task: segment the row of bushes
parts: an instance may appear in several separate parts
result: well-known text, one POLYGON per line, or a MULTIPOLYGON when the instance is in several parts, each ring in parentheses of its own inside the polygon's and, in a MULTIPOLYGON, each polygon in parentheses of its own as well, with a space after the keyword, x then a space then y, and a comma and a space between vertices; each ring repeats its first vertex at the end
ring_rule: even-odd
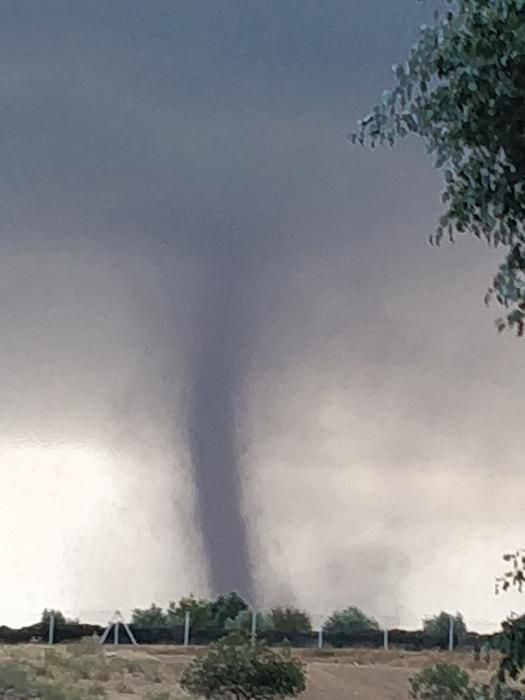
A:
MULTIPOLYGON (((250 632, 252 625, 252 611, 237 593, 219 596, 214 600, 198 599, 191 595, 183 598, 177 603, 171 602, 165 611, 154 603, 147 609, 134 609, 131 621, 135 628, 166 628, 183 626, 186 614, 190 615, 192 630, 202 632, 210 631, 243 632, 250 632)), ((267 612, 258 612, 256 623, 258 633, 266 633, 277 632, 288 635, 310 633, 313 629, 311 618, 306 611, 293 607, 276 606, 267 612)), ((364 632, 377 632, 381 629, 377 621, 355 606, 350 606, 344 609, 334 611, 323 624, 324 633, 336 635, 346 635, 364 632)), ((443 611, 438 615, 423 620, 423 631, 428 635, 448 640, 451 615, 443 611)), ((461 639, 468 632, 461 613, 452 616, 455 634, 461 639)))
MULTIPOLYGON (((220 596, 214 601, 197 600, 192 596, 183 599, 177 604, 171 603, 166 612, 153 603, 149 609, 133 611, 130 627, 136 640, 144 644, 182 644, 184 639, 184 617, 190 613, 190 642, 194 645, 206 645, 221 639, 231 632, 250 633, 252 625, 252 613, 237 594, 232 593, 227 596, 220 596)), ((336 648, 357 646, 379 648, 384 644, 384 636, 377 622, 354 606, 333 613, 323 625, 323 645, 336 648)), ((305 612, 293 607, 277 607, 266 613, 257 613, 257 637, 274 646, 286 641, 297 647, 315 647, 318 643, 318 632, 313 630, 310 618, 305 612)), ((103 633, 102 626, 82 624, 77 620, 67 620, 60 611, 45 610, 39 623, 16 630, 0 626, 0 642, 9 643, 27 642, 33 639, 48 640, 51 616, 53 616, 53 638, 55 642, 69 641, 103 633)), ((450 616, 445 612, 423 621, 423 629, 417 631, 389 630, 389 645, 411 650, 448 648, 450 616)), ((480 635, 468 632, 461 616, 457 614, 454 619, 454 646, 475 648, 495 642, 495 635, 480 635)), ((120 633, 120 642, 129 641, 123 628, 120 633)))
MULTIPOLYGON (((389 634, 389 646, 415 651, 429 649, 446 649, 449 641, 421 631, 391 630, 389 634)), ((358 647, 380 648, 383 644, 383 633, 375 630, 351 633, 324 633, 323 638, 324 646, 333 648, 358 647)), ((134 637, 139 644, 183 644, 184 632, 182 627, 142 628, 129 625, 134 637)), ((0 643, 8 644, 27 643, 31 641, 48 641, 48 626, 42 623, 19 629, 11 629, 7 627, 0 627, 0 643)), ((315 647, 318 643, 318 632, 311 632, 287 634, 276 631, 264 631, 257 634, 258 638, 267 642, 271 645, 280 645, 286 640, 294 647, 302 648, 315 647)), ((104 630, 101 626, 71 622, 55 628, 53 638, 55 643, 76 641, 95 634, 100 637, 104 630)), ((461 639, 455 636, 455 646, 475 649, 487 644, 494 647, 497 642, 497 635, 481 635, 474 633, 469 633, 461 639)), ((212 629, 192 632, 190 636, 190 644, 198 646, 216 642, 230 633, 212 629)), ((125 631, 120 630, 120 643, 129 643, 125 631)), ((114 638, 110 635, 108 641, 114 638)))

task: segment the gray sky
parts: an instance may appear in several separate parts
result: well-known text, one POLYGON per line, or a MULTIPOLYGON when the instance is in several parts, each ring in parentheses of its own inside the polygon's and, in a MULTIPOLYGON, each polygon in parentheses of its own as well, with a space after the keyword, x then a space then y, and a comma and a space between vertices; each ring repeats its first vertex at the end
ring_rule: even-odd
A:
POLYGON ((10 602, 1 615, 6 622, 31 619, 47 604, 95 619, 113 610, 166 602, 190 591, 204 595, 235 584, 260 605, 294 602, 319 617, 339 605, 358 604, 385 621, 410 626, 440 608, 459 609, 480 629, 498 621, 519 599, 494 599, 493 582, 503 550, 520 546, 522 344, 510 337, 498 337, 482 299, 498 257, 472 240, 436 252, 425 244, 440 211, 440 180, 417 142, 370 154, 349 146, 345 136, 390 81, 390 65, 404 58, 421 24, 439 4, 400 0, 174 0, 91 2, 5 0, 0 8, 0 140, 2 167, 0 174, 2 422, 2 569, 10 602))

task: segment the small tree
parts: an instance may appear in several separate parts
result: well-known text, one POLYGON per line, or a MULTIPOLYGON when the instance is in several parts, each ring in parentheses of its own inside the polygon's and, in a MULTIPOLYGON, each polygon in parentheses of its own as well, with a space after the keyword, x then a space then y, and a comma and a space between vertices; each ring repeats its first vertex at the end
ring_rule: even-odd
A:
POLYGON ((144 628, 167 627, 167 618, 161 607, 157 606, 154 602, 148 609, 134 609, 132 613, 132 624, 137 627, 144 628))
POLYGON ((310 617, 306 612, 294 607, 276 607, 271 610, 269 617, 269 624, 273 630, 285 634, 294 634, 311 631, 312 627, 310 617))
POLYGON ((49 627, 52 615, 53 616, 55 629, 62 627, 66 624, 66 619, 64 615, 60 610, 49 609, 45 608, 43 612, 41 618, 41 622, 44 626, 49 627))
POLYGON ((409 680, 411 698, 415 700, 473 700, 476 696, 475 688, 471 685, 471 681, 468 673, 456 665, 444 663, 425 668, 409 680))
POLYGON ((168 625, 177 625, 184 624, 186 611, 190 613, 191 627, 195 630, 200 630, 209 628, 214 626, 212 607, 211 601, 204 599, 197 599, 193 594, 181 598, 178 604, 170 601, 167 612, 168 625))
MULTIPOLYGON (((239 631, 245 633, 250 633, 252 628, 252 611, 248 609, 240 612, 238 616, 233 620, 229 619, 225 621, 225 629, 228 631, 239 631)), ((269 631, 273 629, 270 617, 264 613, 257 613, 256 628, 257 632, 262 632, 269 631)))
POLYGON ((335 611, 326 622, 324 626, 324 631, 328 633, 337 634, 350 634, 360 632, 375 630, 379 630, 379 625, 375 619, 369 617, 356 606, 350 606, 343 610, 335 611))
POLYGON ((184 671, 180 683, 182 688, 196 697, 201 697, 213 700, 272 700, 276 698, 295 697, 305 689, 306 685, 305 667, 301 660, 292 656, 290 651, 286 649, 279 652, 260 643, 252 644, 236 635, 231 635, 210 646, 209 652, 204 656, 194 658, 184 671))
POLYGON ((210 606, 210 612, 216 626, 224 630, 226 621, 235 619, 241 612, 248 609, 247 603, 235 592, 224 595, 219 595, 210 606))
POLYGON ((437 615, 423 620, 423 631, 446 644, 449 637, 450 623, 450 619, 453 619, 454 628, 454 633, 458 638, 462 638, 466 634, 467 630, 463 617, 459 612, 454 617, 446 612, 442 611, 437 615))

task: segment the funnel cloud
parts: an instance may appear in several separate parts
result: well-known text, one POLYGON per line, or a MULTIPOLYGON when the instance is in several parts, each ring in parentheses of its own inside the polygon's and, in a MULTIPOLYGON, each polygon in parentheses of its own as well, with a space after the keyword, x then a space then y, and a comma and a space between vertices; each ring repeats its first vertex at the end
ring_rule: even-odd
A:
POLYGON ((205 308, 199 315, 190 365, 190 386, 187 418, 190 452, 195 478, 197 506, 197 525, 201 533, 209 578, 209 587, 214 595, 237 590, 247 601, 255 602, 247 523, 243 513, 241 473, 239 459, 240 442, 238 414, 238 405, 243 385, 247 378, 245 361, 246 345, 246 325, 243 321, 245 303, 242 274, 232 270, 227 255, 215 262, 206 269, 206 288, 202 300, 205 308))
POLYGON ((440 179, 419 144, 409 140, 394 150, 367 152, 350 146, 345 136, 391 80, 391 65, 404 59, 421 25, 443 2, 406 0, 178 0, 90 2, 5 0, 0 5, 0 151, 0 303, 2 383, 0 469, 3 500, 0 540, 10 610, 0 610, 0 622, 33 621, 45 606, 104 623, 116 607, 124 612, 189 594, 209 595, 236 590, 256 605, 293 604, 306 608, 317 621, 337 607, 356 605, 390 624, 418 625, 422 617, 443 609, 461 610, 471 626, 487 630, 503 617, 511 603, 491 595, 502 552, 521 545, 523 351, 513 338, 497 335, 481 299, 500 255, 467 238, 436 252, 425 244, 440 215, 440 179), (23 501, 35 504, 39 524, 51 512, 49 532, 26 519, 16 532, 23 501), (43 584, 37 595, 31 587, 36 573, 43 584))

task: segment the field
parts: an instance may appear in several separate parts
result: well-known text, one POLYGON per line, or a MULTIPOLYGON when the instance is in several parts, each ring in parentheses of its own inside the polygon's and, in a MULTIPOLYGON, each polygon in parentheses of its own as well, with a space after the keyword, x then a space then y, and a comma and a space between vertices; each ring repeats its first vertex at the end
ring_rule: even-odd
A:
MULTIPOLYGON (((187 700, 188 696, 179 687, 177 681, 184 666, 194 653, 204 651, 173 647, 103 648, 86 641, 74 645, 49 647, 35 645, 0 647, 0 662, 7 665, 1 673, 12 673, 15 666, 24 668, 29 673, 28 680, 20 679, 20 686, 26 683, 33 687, 46 686, 69 693, 73 689, 81 692, 81 696, 110 700, 187 700)), ((479 681, 488 680, 491 671, 482 662, 476 662, 471 654, 459 652, 451 653, 427 652, 423 653, 374 650, 351 650, 331 651, 304 650, 296 652, 308 663, 308 687, 301 700, 408 700, 408 679, 419 669, 438 661, 446 661, 455 663, 470 671, 479 681)), ((10 697, 19 698, 26 697, 21 693, 10 697)), ((494 671, 496 662, 495 658, 491 664, 494 671)))

